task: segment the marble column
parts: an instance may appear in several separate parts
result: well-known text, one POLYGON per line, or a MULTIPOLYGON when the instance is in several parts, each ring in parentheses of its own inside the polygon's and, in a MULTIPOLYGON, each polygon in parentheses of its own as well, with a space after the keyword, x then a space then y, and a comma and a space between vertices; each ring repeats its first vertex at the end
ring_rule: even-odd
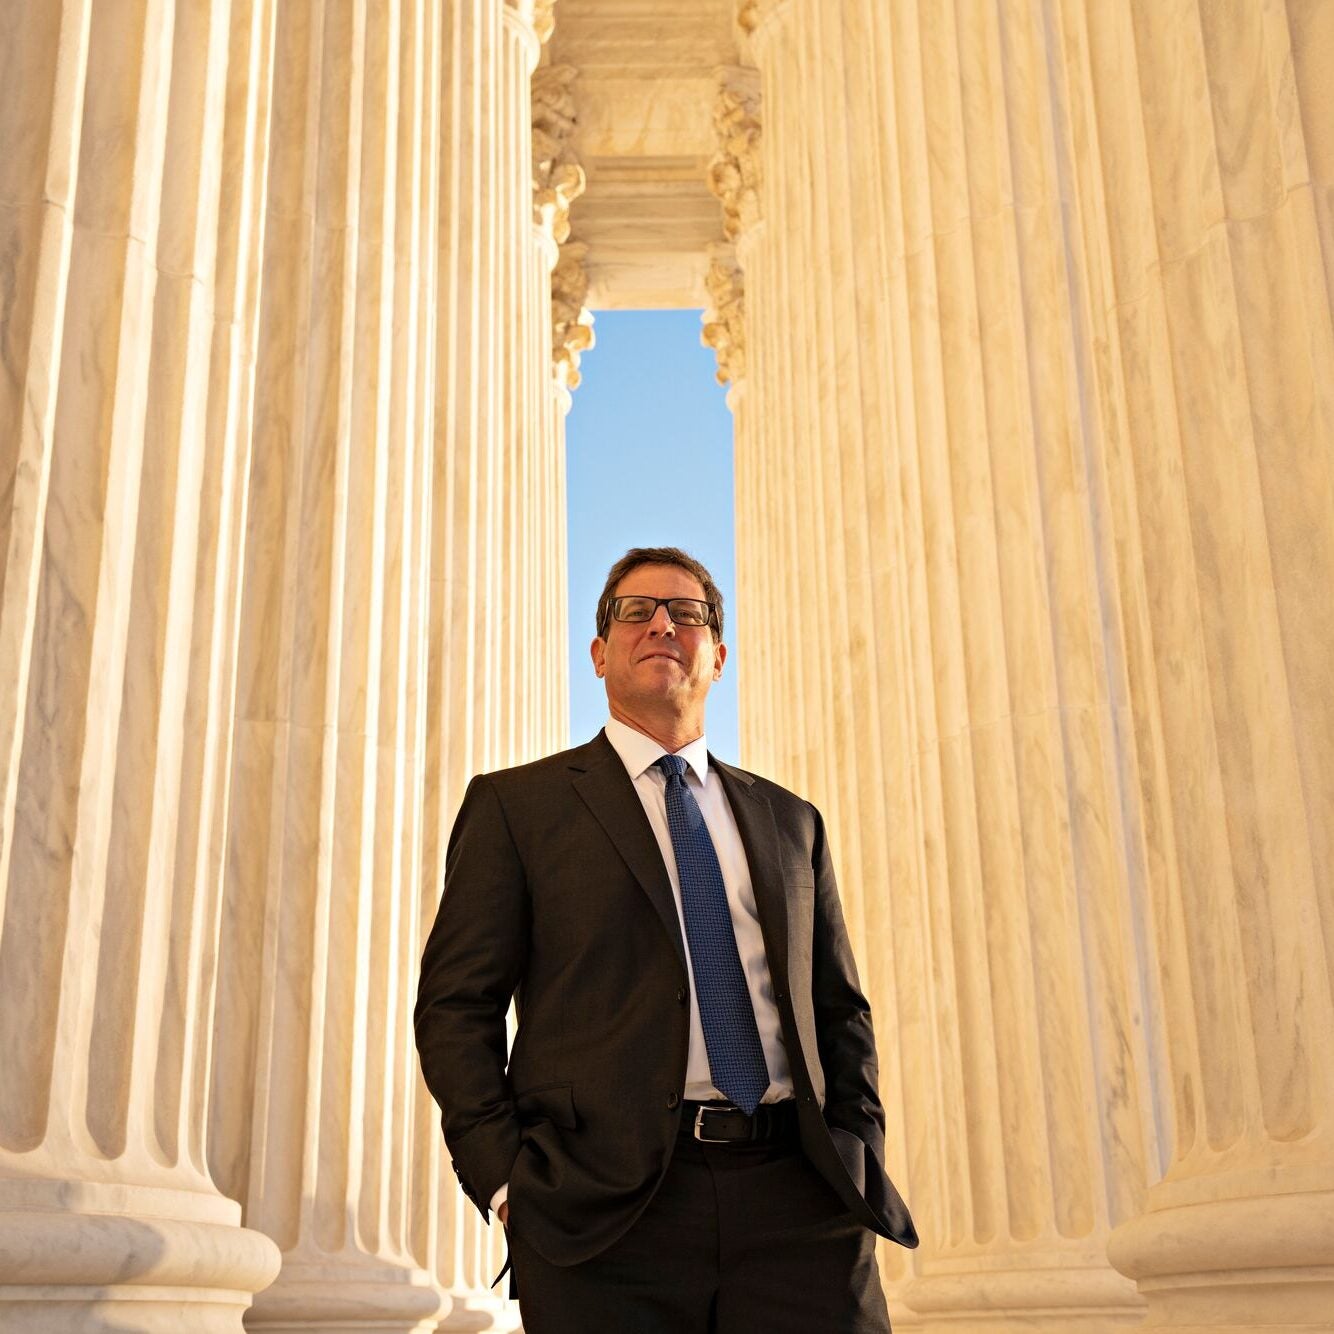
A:
MULTIPOLYGON (((535 292, 539 310, 547 313, 534 342, 535 355, 550 371, 534 380, 531 410, 544 424, 533 484, 538 493, 549 497, 536 531, 536 572, 540 580, 541 623, 546 643, 568 644, 565 513, 565 420, 580 380, 580 355, 594 345, 593 316, 585 304, 589 283, 585 262, 588 246, 571 240, 570 209, 586 188, 585 174, 572 145, 578 111, 571 91, 579 72, 569 65, 551 65, 546 51, 532 79, 535 292)), ((538 754, 569 745, 568 680, 539 667, 534 686, 546 724, 538 754)), ((535 23, 540 40, 546 44, 555 28, 556 0, 543 0, 535 6, 535 23)))
POLYGON ((415 830, 420 827, 421 731, 414 702, 421 674, 425 586, 420 576, 429 487, 429 414, 416 377, 424 372, 434 200, 435 14, 430 4, 367 5, 279 0, 274 30, 275 80, 238 681, 212 1150, 218 1174, 244 1203, 246 1220, 282 1246, 282 1272, 246 1317, 248 1328, 323 1331, 432 1329, 443 1299, 408 1236, 414 1067, 409 1027, 418 932, 415 830))
POLYGON ((468 774, 551 751, 566 741, 562 387, 553 380, 550 277, 558 242, 534 221, 531 75, 554 5, 363 0, 63 3, 27 10, 0 44, 0 416, 0 1032, 11 1077, 0 1082, 0 1325, 15 1329, 237 1330, 254 1294, 282 1274, 245 1318, 252 1329, 514 1328, 518 1313, 489 1287, 504 1248, 456 1192, 409 1032, 416 964, 439 890, 443 841, 468 774))
MULTIPOLYGON (((498 604, 491 585, 496 486, 491 480, 500 438, 502 345, 498 235, 501 145, 498 141, 502 0, 449 8, 444 21, 440 155, 442 188, 457 205, 440 211, 436 235, 438 332, 435 353, 436 394, 441 405, 432 430, 435 483, 432 500, 430 628, 427 642, 429 702, 423 775, 425 809, 419 912, 419 932, 427 933, 436 913, 450 822, 472 772, 495 761, 492 718, 496 704, 484 646, 494 641, 498 604)), ((453 1296, 444 1328, 488 1328, 499 1306, 488 1285, 501 1265, 487 1231, 460 1193, 443 1146, 438 1110, 419 1078, 416 1140, 422 1180, 431 1183, 431 1198, 420 1227, 439 1281, 453 1296)))
POLYGON ((829 816, 850 924, 879 1020, 891 1163, 917 1215, 923 1248, 883 1253, 896 1328, 1107 1330, 1135 1322, 1192 1332, 1316 1327, 1333 1307, 1331 894, 1334 710, 1328 685, 1334 618, 1325 590, 1334 575, 1334 340, 1331 336, 1330 97, 1317 72, 1334 35, 1322 6, 1084 5, 968 9, 866 0, 750 0, 739 11, 762 82, 761 222, 739 250, 745 284, 746 405, 737 423, 738 563, 757 610, 742 617, 743 750, 749 763, 807 790, 829 816), (819 627, 819 659, 765 629, 796 606, 819 627))
POLYGON ((0 513, 4 603, 0 604, 0 848, 0 1250, 0 1323, 9 1331, 238 1329, 245 1306, 277 1273, 277 1250, 213 1184, 204 1155, 226 791, 250 386, 256 339, 255 265, 262 231, 272 8, 268 3, 90 5, 71 1, 30 7, 0 42, 0 186, 0 513))
MULTIPOLYGON (((729 386, 726 401, 733 417, 735 492, 735 540, 737 551, 753 550, 776 534, 765 507, 765 472, 771 444, 759 434, 777 415, 766 411, 756 416, 749 407, 747 368, 757 353, 766 327, 757 309, 771 295, 760 273, 766 254, 759 200, 761 123, 760 76, 752 65, 718 67, 712 112, 716 149, 708 165, 707 183, 721 206, 722 239, 708 246, 705 286, 708 300, 701 316, 701 343, 715 351, 717 383, 729 386), (744 271, 752 271, 757 279, 748 293, 744 271), (747 343, 747 327, 755 329, 754 342, 747 343)), ((749 671, 744 656, 729 669, 738 672, 739 691, 746 705, 741 714, 742 752, 755 755, 754 742, 772 723, 775 686, 770 659, 763 670, 749 671)), ((737 604, 754 617, 754 630, 769 622, 776 609, 768 562, 741 562, 737 568, 737 604)), ((743 32, 754 17, 746 6, 740 7, 743 32)), ((741 623, 742 642, 753 642, 751 634, 741 623)), ((779 384, 767 382, 771 393, 779 384)))
POLYGON ((1088 362, 1105 429, 1107 508, 1127 643, 1123 696, 1136 764, 1128 797, 1144 827, 1144 885, 1154 1006, 1160 1009, 1158 1089, 1167 1130, 1161 1167, 1140 1211, 1113 1235, 1111 1257, 1149 1299, 1148 1325, 1192 1332, 1320 1327, 1334 1310, 1334 691, 1329 690, 1334 642, 1334 332, 1331 315, 1334 92, 1324 72, 1334 43, 1334 15, 1326 5, 1296 4, 1235 8, 1192 2, 1111 13, 1093 6, 1062 35, 1072 64, 1099 50, 1124 52, 1123 61, 1095 59, 1077 108, 1098 133, 1098 157, 1079 162, 1080 240, 1097 267, 1089 286, 1101 356, 1088 362))
MULTIPOLYGON (((450 823, 472 774, 537 757, 565 745, 568 710, 563 651, 565 631, 563 418, 557 412, 551 372, 550 277, 555 241, 534 222, 533 80, 541 33, 550 33, 550 8, 492 1, 449 7, 445 23, 441 179, 456 203, 438 215, 438 338, 435 357, 434 491, 432 505, 424 804, 418 931, 428 931, 437 909, 450 823)), ((430 1182, 430 1207, 420 1208, 416 1229, 453 1304, 439 1329, 509 1329, 518 1326, 518 1308, 490 1283, 504 1263, 504 1237, 463 1198, 443 1150, 438 1111, 419 1081, 415 1155, 421 1180, 430 1182)))

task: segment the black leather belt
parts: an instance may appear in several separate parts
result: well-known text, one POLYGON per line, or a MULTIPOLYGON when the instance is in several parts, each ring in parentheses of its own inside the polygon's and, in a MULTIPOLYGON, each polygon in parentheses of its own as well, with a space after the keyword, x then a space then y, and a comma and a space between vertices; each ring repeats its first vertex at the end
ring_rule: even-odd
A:
POLYGON ((681 1133, 704 1143, 748 1143, 795 1139, 798 1133, 797 1103, 792 1098, 781 1102, 760 1105, 753 1116, 730 1104, 694 1102, 687 1100, 682 1103, 681 1133))

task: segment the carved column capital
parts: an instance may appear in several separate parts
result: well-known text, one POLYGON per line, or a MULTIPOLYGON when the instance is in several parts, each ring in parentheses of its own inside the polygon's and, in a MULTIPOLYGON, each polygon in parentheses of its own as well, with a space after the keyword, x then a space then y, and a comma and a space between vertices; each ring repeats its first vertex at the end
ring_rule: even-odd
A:
POLYGON ((736 26, 747 38, 755 36, 770 19, 789 8, 790 0, 737 0, 735 15, 736 26))
POLYGON ((713 113, 713 121, 719 147, 708 167, 708 186, 723 205, 723 230, 727 240, 734 240, 758 220, 760 213, 758 190, 760 183, 760 87, 758 70, 748 66, 725 66, 717 70, 719 85, 713 113))
POLYGON ((585 191, 585 174, 571 147, 576 118, 576 107, 571 88, 579 73, 574 66, 563 65, 541 65, 532 76, 532 137, 535 219, 558 244, 567 240, 570 231, 569 210, 571 202, 585 191))
MULTIPOLYGON (((714 349, 718 365, 716 376, 720 384, 739 384, 745 373, 744 283, 735 243, 754 228, 760 217, 760 86, 758 70, 750 66, 728 66, 717 69, 718 91, 712 114, 718 147, 708 169, 708 187, 722 204, 722 230, 727 242, 709 247, 709 267, 704 280, 710 301, 703 317, 702 343, 714 349)), ((737 21, 744 26, 750 6, 741 5, 737 21)))
POLYGON ((705 281, 710 302, 702 317, 701 343, 715 350, 717 361, 716 379, 721 384, 740 384, 746 372, 744 311, 744 277, 732 246, 725 244, 710 246, 710 262, 705 281))
POLYGON ((532 23, 539 41, 543 44, 547 43, 554 31, 555 25, 555 18, 554 13, 557 0, 533 0, 532 9, 532 23))
POLYGON ((592 315, 584 305, 589 283, 584 265, 588 246, 571 241, 570 204, 585 191, 586 176, 571 146, 578 113, 572 89, 579 72, 573 65, 540 65, 532 78, 532 120, 535 224, 550 241, 555 257, 551 275, 553 372, 558 385, 567 391, 577 387, 580 378, 578 368, 580 354, 593 344, 592 315))
POLYGON ((582 352, 594 345, 593 316, 585 305, 589 282, 584 263, 588 249, 585 243, 571 242, 560 247, 559 257, 552 273, 552 309, 553 365, 556 381, 563 389, 572 390, 580 383, 579 363, 582 352))

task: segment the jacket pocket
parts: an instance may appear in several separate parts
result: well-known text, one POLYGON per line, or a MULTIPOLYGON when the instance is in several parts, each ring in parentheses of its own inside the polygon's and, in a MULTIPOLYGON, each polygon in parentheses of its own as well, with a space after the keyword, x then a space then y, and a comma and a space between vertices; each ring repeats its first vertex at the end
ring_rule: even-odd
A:
POLYGON ((578 1122, 573 1099, 571 1083, 550 1083, 515 1092, 514 1097, 515 1108, 521 1122, 528 1123, 544 1119, 564 1129, 577 1130, 578 1122))

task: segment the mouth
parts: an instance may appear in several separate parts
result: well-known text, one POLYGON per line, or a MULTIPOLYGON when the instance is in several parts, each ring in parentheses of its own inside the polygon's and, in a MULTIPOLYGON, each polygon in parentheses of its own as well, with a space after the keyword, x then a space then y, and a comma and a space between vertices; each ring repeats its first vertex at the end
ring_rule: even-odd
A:
POLYGON ((656 652, 642 656, 641 661, 645 661, 655 659, 665 659, 674 662, 679 662, 679 658, 675 655, 664 652, 656 652))

